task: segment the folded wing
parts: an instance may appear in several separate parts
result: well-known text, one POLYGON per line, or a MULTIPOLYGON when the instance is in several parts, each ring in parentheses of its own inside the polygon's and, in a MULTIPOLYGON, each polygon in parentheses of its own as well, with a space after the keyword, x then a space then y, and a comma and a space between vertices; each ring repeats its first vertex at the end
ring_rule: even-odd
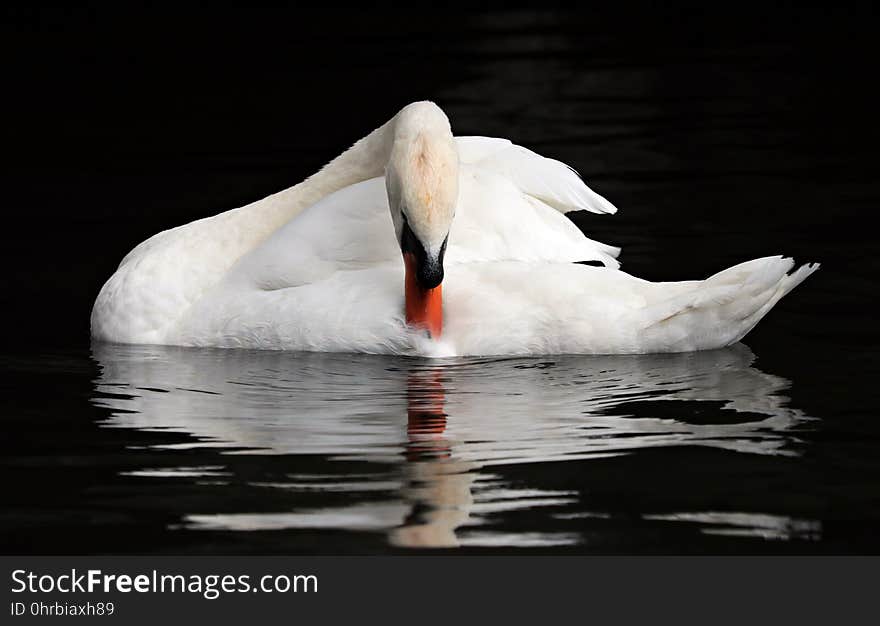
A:
POLYGON ((575 170, 563 163, 540 155, 505 139, 474 136, 456 137, 461 163, 479 166, 485 170, 493 171, 510 179, 523 193, 538 199, 562 213, 578 210, 585 210, 595 213, 614 214, 618 210, 611 202, 588 187, 575 170))

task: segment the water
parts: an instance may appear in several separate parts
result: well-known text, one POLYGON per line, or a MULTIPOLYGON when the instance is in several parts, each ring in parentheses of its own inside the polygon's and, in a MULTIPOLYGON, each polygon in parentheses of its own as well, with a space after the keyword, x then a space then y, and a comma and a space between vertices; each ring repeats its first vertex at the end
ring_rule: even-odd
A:
MULTIPOLYGON (((60 459, 57 482, 73 481, 82 464, 109 463, 98 484, 78 484, 79 493, 67 493, 73 511, 57 511, 58 502, 33 501, 35 520, 51 526, 106 526, 136 550, 149 546, 156 532, 174 537, 165 549, 220 547, 263 549, 281 535, 283 544, 320 552, 455 547, 602 550, 621 540, 621 523, 636 538, 655 535, 690 536, 688 545, 715 546, 719 538, 811 542, 823 539, 823 520, 759 507, 745 511, 723 498, 698 503, 686 491, 704 488, 705 464, 741 457, 767 467, 794 462, 804 454, 818 421, 790 403, 791 381, 756 368, 754 354, 744 345, 708 352, 670 355, 429 360, 374 356, 95 345, 92 356, 99 372, 87 401, 99 416, 87 444, 110 450, 60 459), (677 493, 692 501, 684 508, 649 502, 677 493), (648 490, 626 510, 612 501, 633 490, 648 490), (618 474, 620 465, 642 472, 618 474)), ((720 478, 713 488, 736 498, 742 486, 720 478)), ((70 363, 59 363, 60 375, 67 377, 70 363)))
MULTIPOLYGON (((538 463, 567 463, 608 458, 650 448, 699 446, 759 455, 797 455, 797 433, 808 426, 809 418, 787 403, 788 381, 751 367, 755 356, 745 347, 693 354, 630 357, 424 361, 369 356, 208 351, 101 346, 94 352, 101 369, 94 403, 111 411, 104 427, 186 434, 189 441, 156 446, 163 450, 225 449, 231 454, 265 456, 266 467, 247 481, 256 489, 280 491, 295 507, 263 512, 186 513, 174 528, 190 531, 241 531, 332 529, 381 534, 392 546, 415 547, 579 545, 587 541, 582 532, 564 531, 565 521, 608 516, 580 499, 578 489, 547 488, 525 481, 511 481, 493 468, 538 463), (554 524, 507 530, 497 520, 520 510, 545 514, 554 524), (309 469, 298 468, 291 458, 312 459, 309 469)), ((821 523, 782 516, 704 511, 679 515, 705 524, 704 533, 725 532, 787 538, 820 534, 821 523)), ((129 476, 187 480, 220 486, 238 482, 236 468, 221 457, 213 464, 147 468, 124 473, 129 476)))
POLYGON ((43 42, 9 80, 32 99, 10 100, 9 150, 18 155, 4 205, 21 226, 5 244, 2 404, 0 549, 7 553, 412 553, 417 551, 583 553, 878 553, 880 510, 877 331, 873 303, 878 265, 873 230, 863 224, 880 203, 875 171, 876 103, 862 88, 877 59, 870 20, 831 9, 748 16, 541 13, 438 15, 430 22, 372 16, 224 14, 144 18, 120 28, 120 17, 21 12, 5 24, 5 42, 43 42), (129 248, 159 230, 252 200, 298 181, 405 102, 431 96, 445 107, 458 134, 502 135, 571 164, 622 209, 616 217, 572 216, 593 238, 623 247, 624 270, 652 280, 698 279, 746 259, 782 252, 824 267, 778 305, 741 344, 721 351, 676 355, 427 360, 359 356, 90 345, 87 331, 89 307, 102 282, 129 248), (291 40, 286 22, 294 17, 315 22, 291 40), (59 92, 69 94, 63 116, 50 109, 59 92), (239 39, 211 38, 233 27, 239 39))
POLYGON ((797 400, 792 380, 758 367, 754 353, 742 343, 723 350, 669 355, 430 360, 362 355, 214 350, 96 344, 88 361, 79 355, 17 357, 4 363, 12 374, 4 401, 15 408, 25 398, 30 412, 6 421, 34 447, 19 447, 5 459, 9 499, 15 506, 5 520, 7 548, 28 552, 210 552, 377 553, 423 549, 566 551, 570 552, 775 552, 856 551, 874 547, 873 520, 856 518, 876 511, 876 424, 836 394, 833 378, 815 396, 805 389, 797 400), (822 398, 838 407, 820 411, 822 398))

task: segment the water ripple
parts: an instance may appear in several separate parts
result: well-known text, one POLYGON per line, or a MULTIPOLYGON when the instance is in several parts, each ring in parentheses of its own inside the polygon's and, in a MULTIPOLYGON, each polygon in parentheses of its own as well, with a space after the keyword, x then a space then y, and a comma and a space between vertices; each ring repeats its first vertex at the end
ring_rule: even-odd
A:
MULTIPOLYGON (((246 479, 253 487, 329 497, 330 493, 349 496, 333 506, 282 511, 226 511, 213 514, 185 514, 179 529, 252 531, 320 527, 387 533, 388 541, 395 546, 548 545, 580 541, 575 534, 492 529, 514 512, 544 510, 559 520, 600 513, 583 512, 578 491, 538 489, 494 479, 488 467, 607 458, 671 446, 709 447, 756 455, 799 455, 797 433, 810 419, 787 402, 788 381, 753 368, 754 355, 743 345, 712 352, 651 356, 445 359, 431 360, 355 355, 236 351, 96 345, 93 353, 102 370, 92 402, 112 410, 106 426, 188 433, 189 442, 156 445, 167 450, 221 449, 226 454, 319 458, 325 471, 308 476, 294 472, 246 479), (349 473, 348 463, 365 463, 376 472, 349 473)), ((805 522, 773 521, 759 514, 686 514, 645 516, 644 520, 703 524, 706 533, 742 533, 766 537, 775 527, 816 529, 805 522)), ((225 467, 183 467, 167 469, 143 468, 128 475, 180 478, 229 476, 225 467)))

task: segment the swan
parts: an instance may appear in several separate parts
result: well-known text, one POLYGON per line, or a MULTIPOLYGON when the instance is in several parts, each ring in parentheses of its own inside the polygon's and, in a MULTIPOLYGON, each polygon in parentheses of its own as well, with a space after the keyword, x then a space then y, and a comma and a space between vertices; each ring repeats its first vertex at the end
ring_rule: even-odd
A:
POLYGON ((483 137, 454 137, 446 114, 433 102, 412 103, 303 182, 252 204, 161 232, 132 249, 102 288, 90 314, 93 339, 118 343, 318 351, 384 353, 431 356, 564 353, 617 354, 696 351, 724 347, 740 341, 779 300, 819 267, 815 263, 794 268, 793 260, 776 256, 747 261, 702 280, 650 283, 619 270, 619 249, 586 237, 564 214, 576 210, 615 214, 615 206, 587 186, 572 168, 503 139, 483 137))

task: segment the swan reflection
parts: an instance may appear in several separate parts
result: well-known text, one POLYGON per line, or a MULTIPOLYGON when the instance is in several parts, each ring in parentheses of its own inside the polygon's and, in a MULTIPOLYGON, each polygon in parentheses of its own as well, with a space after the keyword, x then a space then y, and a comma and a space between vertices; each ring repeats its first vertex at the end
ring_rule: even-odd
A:
MULTIPOLYGON (((214 446, 226 454, 325 455, 330 473, 320 476, 289 475, 266 486, 294 490, 315 489, 373 495, 330 508, 262 513, 182 514, 185 527, 245 530, 291 528, 346 528, 388 532, 390 543, 400 546, 453 546, 463 544, 555 545, 579 540, 564 534, 524 533, 512 536, 480 531, 486 517, 516 508, 555 507, 577 502, 576 492, 539 490, 510 485, 490 470, 493 465, 581 459, 631 453, 648 447, 693 445, 717 447, 752 454, 796 454, 796 429, 810 418, 788 404, 789 381, 753 368, 754 355, 743 344, 713 352, 636 356, 426 360, 341 354, 232 351, 100 344, 92 349, 101 370, 93 402, 110 409, 109 427, 179 431, 193 436, 187 447, 214 446), (335 462, 357 461, 395 469, 378 477, 332 474, 335 462)), ((166 475, 224 477, 224 466, 182 467, 166 475)), ((802 528, 783 519, 780 528, 802 528)), ((142 468, 143 475, 155 475, 155 468, 142 468)))

